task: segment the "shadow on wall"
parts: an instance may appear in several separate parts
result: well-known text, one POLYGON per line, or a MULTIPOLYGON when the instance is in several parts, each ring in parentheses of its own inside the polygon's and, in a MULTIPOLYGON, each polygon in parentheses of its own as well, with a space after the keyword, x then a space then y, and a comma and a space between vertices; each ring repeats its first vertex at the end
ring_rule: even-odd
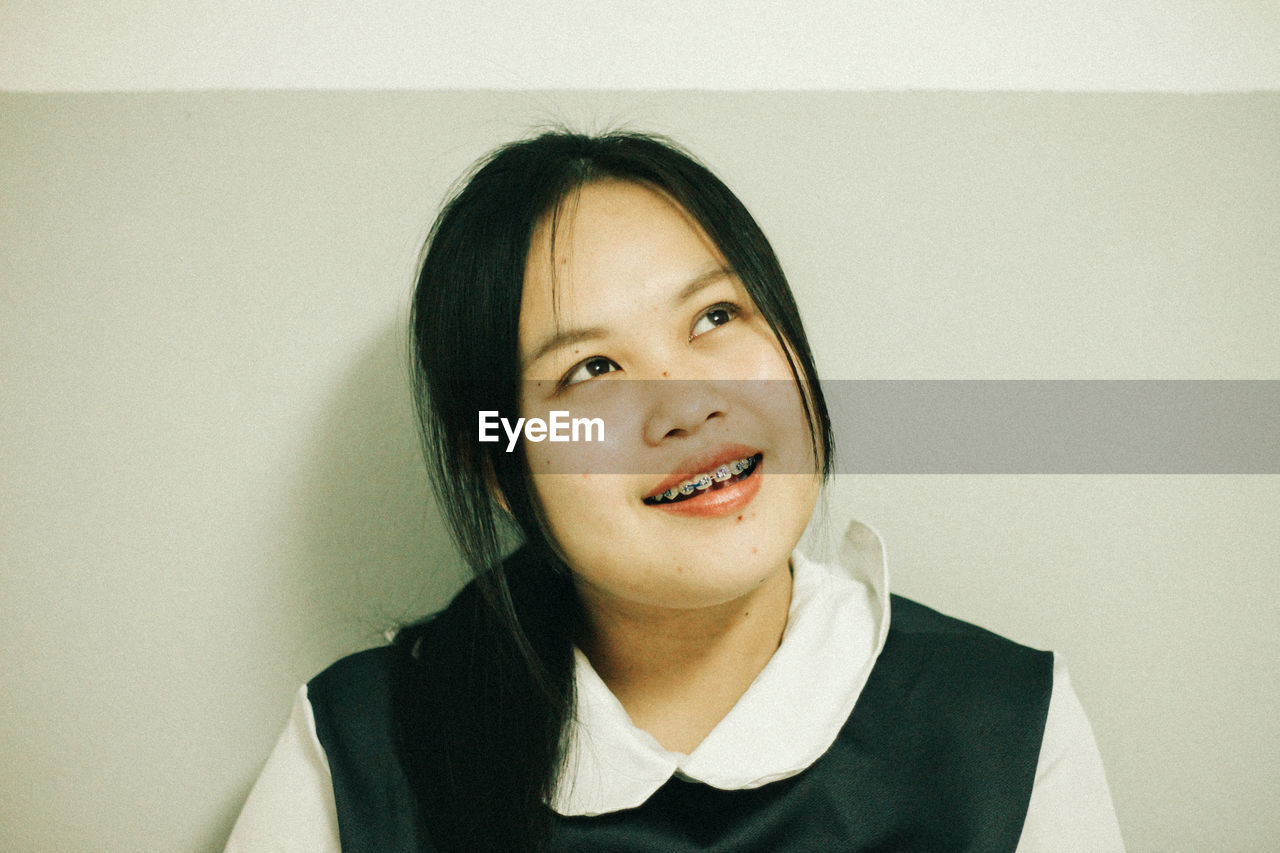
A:
POLYGON ((254 640, 263 669, 257 675, 265 681, 260 716, 266 746, 246 745, 245 763, 254 768, 241 781, 216 826, 209 828, 207 849, 221 851, 287 711, 279 699, 344 654, 385 643, 384 631, 441 609, 468 577, 427 484, 407 377, 403 323, 386 328, 360 352, 321 409, 309 444, 290 449, 296 456, 294 484, 284 490, 290 504, 279 515, 279 551, 268 560, 275 581, 263 586, 272 613, 247 628, 263 632, 254 640))
POLYGON ((350 651, 381 643, 383 631, 443 608, 467 576, 427 482, 408 379, 406 333, 403 324, 393 324, 367 346, 345 376, 316 431, 298 491, 299 532, 305 537, 298 550, 299 606, 322 616, 315 645, 331 652, 319 665, 350 651))

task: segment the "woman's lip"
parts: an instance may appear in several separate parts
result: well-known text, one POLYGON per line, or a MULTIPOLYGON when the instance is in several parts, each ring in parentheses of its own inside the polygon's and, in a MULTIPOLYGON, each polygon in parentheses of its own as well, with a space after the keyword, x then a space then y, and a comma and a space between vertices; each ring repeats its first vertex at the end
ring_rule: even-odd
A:
POLYGON ((741 444, 726 444, 683 459, 673 473, 668 476, 655 488, 646 493, 642 499, 652 498, 662 494, 699 474, 711 472, 722 465, 727 465, 735 460, 751 457, 760 453, 760 449, 741 444))
POLYGON ((760 475, 764 459, 760 459, 747 477, 727 483, 716 489, 709 489, 678 502, 665 502, 649 505, 666 512, 687 517, 719 517, 731 514, 745 507, 758 493, 763 481, 760 475))

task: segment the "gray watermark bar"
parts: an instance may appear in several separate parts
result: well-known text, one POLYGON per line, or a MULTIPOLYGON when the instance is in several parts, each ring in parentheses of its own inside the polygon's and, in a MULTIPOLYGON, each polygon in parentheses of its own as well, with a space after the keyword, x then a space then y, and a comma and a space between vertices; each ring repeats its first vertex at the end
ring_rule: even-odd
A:
POLYGON ((836 467, 842 473, 918 474, 1280 474, 1280 380, 913 380, 909 381, 841 381, 822 383, 837 438, 836 467))
MULTIPOLYGON (((1280 474, 1280 380, 826 380, 821 385, 832 423, 835 447, 834 472, 842 474, 1280 474)), ((518 442, 539 473, 663 474, 690 464, 685 457, 709 446, 728 448, 721 455, 763 453, 765 473, 801 473, 812 470, 809 437, 797 384, 788 380, 638 380, 601 378, 558 389, 547 383, 526 383, 520 415, 600 418, 604 441, 559 444, 518 442)))

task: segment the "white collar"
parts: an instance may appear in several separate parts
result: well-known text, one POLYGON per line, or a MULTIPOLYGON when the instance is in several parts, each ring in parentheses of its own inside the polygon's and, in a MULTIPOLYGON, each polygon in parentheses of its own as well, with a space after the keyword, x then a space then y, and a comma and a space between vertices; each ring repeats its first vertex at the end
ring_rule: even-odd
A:
POLYGON ((855 521, 848 526, 836 559, 832 565, 812 561, 797 550, 792 557, 794 579, 788 621, 778 650, 732 709, 690 755, 667 751, 650 734, 636 727, 580 650, 575 649, 577 702, 567 759, 552 805, 560 815, 596 815, 639 806, 674 775, 724 789, 754 788, 800 773, 828 750, 848 718, 883 647, 889 624, 888 566, 880 536, 868 526, 855 521))

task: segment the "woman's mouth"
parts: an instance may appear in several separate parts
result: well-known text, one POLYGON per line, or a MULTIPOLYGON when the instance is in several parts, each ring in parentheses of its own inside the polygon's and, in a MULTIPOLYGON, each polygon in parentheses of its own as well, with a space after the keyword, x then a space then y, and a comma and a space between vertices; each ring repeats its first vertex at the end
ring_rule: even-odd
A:
POLYGON ((696 474, 662 492, 642 499, 647 506, 663 506, 681 503, 706 494, 715 492, 747 479, 755 472, 762 457, 761 452, 721 464, 710 470, 696 474))

